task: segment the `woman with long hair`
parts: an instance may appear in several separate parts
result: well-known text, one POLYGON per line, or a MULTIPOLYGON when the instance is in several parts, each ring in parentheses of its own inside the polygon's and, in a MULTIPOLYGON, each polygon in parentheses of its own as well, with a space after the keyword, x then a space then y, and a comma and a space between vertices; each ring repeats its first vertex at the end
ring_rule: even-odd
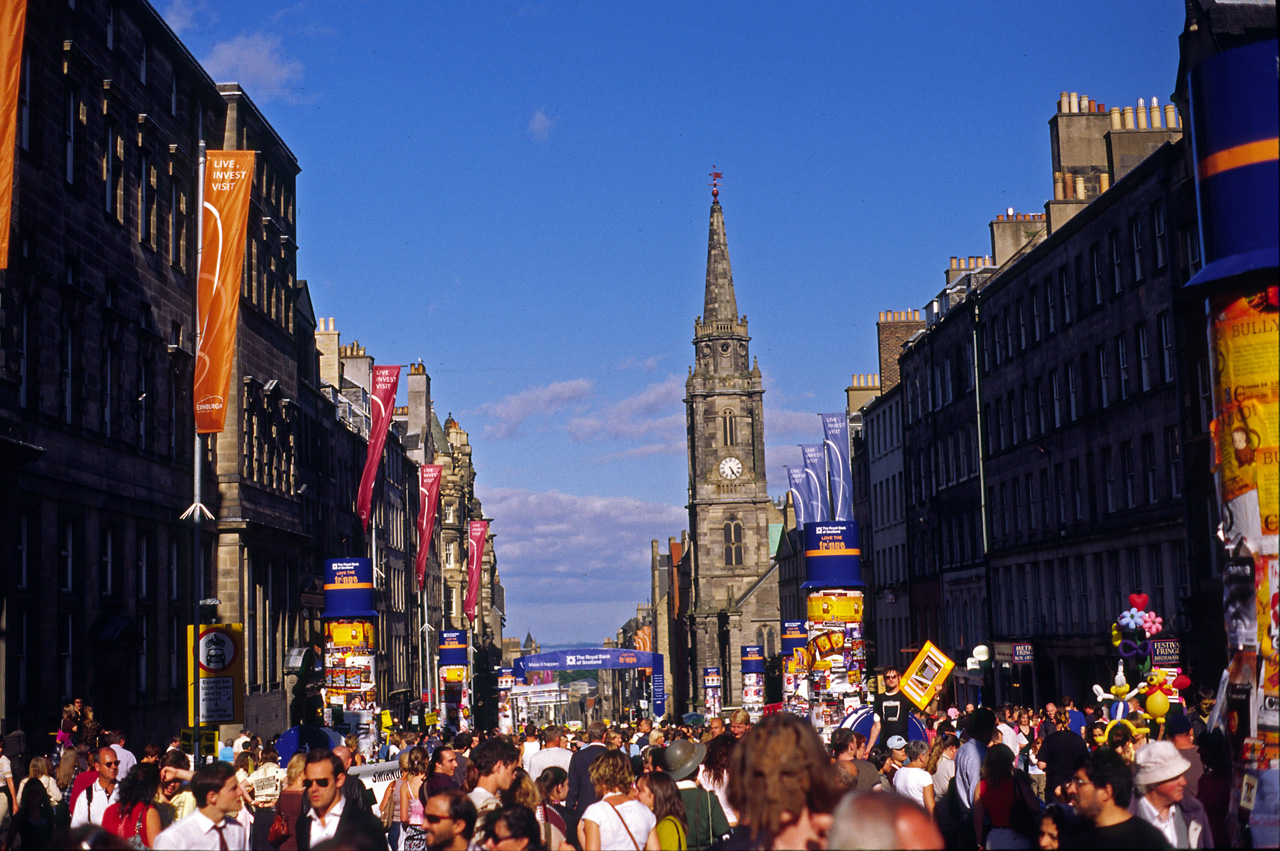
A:
POLYGON ((540 785, 522 768, 516 768, 511 787, 501 796, 503 805, 520 805, 532 811, 539 825, 541 844, 550 851, 559 851, 566 846, 566 823, 557 811, 550 807, 540 785))
POLYGON ((93 707, 84 703, 81 712, 77 743, 87 745, 90 751, 96 751, 101 745, 102 725, 95 720, 93 707))
POLYGON ((698 770, 697 784, 715 794, 720 803, 730 827, 736 826, 738 822, 737 814, 729 804, 728 789, 729 764, 738 739, 730 734, 726 733, 712 738, 707 744, 706 754, 698 770))
POLYGON ((297 832, 293 829, 305 808, 305 794, 302 783, 306 756, 305 752, 298 752, 291 757, 286 767, 285 784, 277 798, 276 809, 277 817, 281 819, 289 832, 271 844, 279 851, 298 851, 297 832))
POLYGON ((1031 789, 1014 774, 1014 753, 1008 746, 1000 744, 990 747, 983 763, 979 787, 974 799, 973 813, 975 834, 979 846, 988 849, 1024 849, 1032 847, 1032 838, 1019 824, 1018 809, 1036 816, 1030 830, 1036 830, 1039 825, 1040 806, 1031 789))
POLYGON ((14 834, 20 837, 22 850, 50 848, 55 825, 54 807, 61 801, 61 793, 51 775, 51 767, 47 758, 39 756, 32 759, 28 767, 28 775, 19 785, 8 837, 8 844, 11 848, 14 834))
POLYGON ((150 848, 162 829, 160 812, 154 803, 160 784, 160 768, 154 763, 139 763, 119 782, 116 802, 107 808, 103 816, 103 827, 115 835, 137 847, 150 848))
POLYGON ((420 798, 420 793, 424 783, 428 757, 425 749, 420 746, 415 746, 406 752, 402 750, 400 765, 405 775, 398 792, 398 814, 401 827, 400 851, 426 851, 429 838, 424 824, 424 805, 420 798))
POLYGON ((676 783, 669 775, 659 772, 653 772, 641 776, 636 782, 636 796, 639 801, 653 811, 657 823, 650 832, 645 845, 646 851, 686 851, 688 844, 685 807, 676 783))
POLYGON ((950 733, 941 733, 935 737, 926 758, 924 768, 931 774, 933 781, 935 800, 941 800, 946 793, 955 772, 955 757, 961 744, 958 737, 950 733))

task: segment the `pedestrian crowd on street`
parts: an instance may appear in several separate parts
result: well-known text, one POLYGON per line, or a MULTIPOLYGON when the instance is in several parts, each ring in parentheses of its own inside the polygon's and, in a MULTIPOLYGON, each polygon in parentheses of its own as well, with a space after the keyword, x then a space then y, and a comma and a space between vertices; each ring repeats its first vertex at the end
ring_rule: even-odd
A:
POLYGON ((897 699, 897 670, 884 671, 887 691, 874 699, 871 729, 837 728, 826 744, 806 719, 781 711, 754 723, 742 708, 699 725, 639 721, 635 727, 594 721, 581 730, 527 724, 514 735, 393 731, 372 758, 399 768, 379 799, 351 770, 366 761, 354 736, 338 747, 297 752, 286 761, 247 729, 218 751, 218 760, 193 766, 175 738, 165 749, 151 742, 135 755, 120 731, 103 729, 81 700, 68 705, 56 734, 55 758, 30 758, 25 778, 16 778, 0 738, 0 848, 130 848, 288 851, 335 848, 435 851, 491 848, 539 851, 874 848, 1205 848, 1223 842, 1231 773, 1223 736, 1204 728, 1214 697, 1206 691, 1184 711, 1176 706, 1162 725, 1111 724, 1096 705, 1077 708, 1069 696, 1038 709, 1012 706, 954 708, 930 717, 897 699))

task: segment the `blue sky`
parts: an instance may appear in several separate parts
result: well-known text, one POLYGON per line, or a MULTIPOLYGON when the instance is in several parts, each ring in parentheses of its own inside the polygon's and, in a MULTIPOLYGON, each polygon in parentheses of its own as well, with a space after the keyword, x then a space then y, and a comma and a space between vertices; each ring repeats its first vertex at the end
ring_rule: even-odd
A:
POLYGON ((1181 2, 977 3, 522 3, 157 0, 157 8, 216 80, 240 82, 293 150, 303 168, 298 180, 299 276, 308 280, 318 315, 335 317, 344 341, 359 340, 381 363, 425 362, 440 418, 452 412, 471 435, 481 497, 493 524, 511 635, 530 631, 545 644, 598 643, 648 598, 649 541, 679 534, 687 523, 683 396, 695 316, 702 310, 711 165, 726 174, 721 195, 740 313, 746 313, 764 378, 770 493, 784 492, 782 465, 798 461, 796 444, 820 438, 819 412, 842 410, 851 374, 876 372, 875 322, 878 311, 920 308, 940 288, 949 257, 990 253, 987 223, 1007 208, 1036 213, 1052 193, 1047 122, 1063 89, 1121 107, 1174 90, 1181 2))

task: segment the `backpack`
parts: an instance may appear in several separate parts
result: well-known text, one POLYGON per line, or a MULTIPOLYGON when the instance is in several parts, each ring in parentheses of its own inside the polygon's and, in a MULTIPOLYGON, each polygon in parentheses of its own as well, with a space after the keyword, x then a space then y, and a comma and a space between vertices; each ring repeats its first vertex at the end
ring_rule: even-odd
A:
POLYGON ((42 779, 30 778, 27 782, 22 797, 21 808, 23 816, 29 824, 49 824, 54 818, 54 810, 50 797, 42 779))

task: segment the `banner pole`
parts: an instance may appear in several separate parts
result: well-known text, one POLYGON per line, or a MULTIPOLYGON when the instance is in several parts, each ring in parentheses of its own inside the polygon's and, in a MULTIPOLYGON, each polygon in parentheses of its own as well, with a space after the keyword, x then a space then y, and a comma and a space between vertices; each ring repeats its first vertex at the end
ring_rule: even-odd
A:
MULTIPOLYGON (((190 511, 193 521, 193 569, 192 588, 193 602, 191 711, 194 731, 193 768, 200 763, 203 724, 199 701, 199 650, 201 610, 200 602, 203 597, 204 571, 202 537, 202 516, 205 512, 202 502, 202 475, 204 442, 201 434, 196 430, 193 417, 194 444, 193 451, 193 503, 190 511)), ((199 142, 196 199, 196 283, 194 303, 195 339, 194 351, 198 358, 202 338, 199 298, 199 279, 204 247, 203 232, 205 170, 207 159, 205 142, 202 138, 199 142)), ((193 371, 196 362, 193 358, 193 371)))

